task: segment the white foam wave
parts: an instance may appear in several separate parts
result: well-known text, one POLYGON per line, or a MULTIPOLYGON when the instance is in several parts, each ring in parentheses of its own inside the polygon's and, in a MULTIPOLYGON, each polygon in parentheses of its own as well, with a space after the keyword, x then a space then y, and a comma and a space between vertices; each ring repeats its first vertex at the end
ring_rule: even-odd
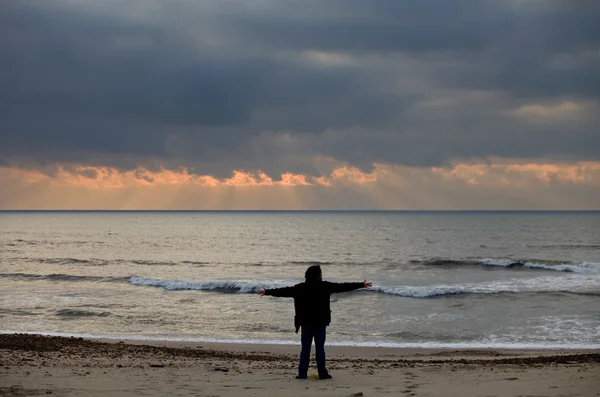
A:
MULTIPOLYGON (((600 349, 600 344, 596 343, 587 344, 581 343, 542 343, 528 343, 484 341, 462 342, 457 343, 449 342, 412 342, 408 343, 385 341, 328 341, 327 344, 331 346, 352 347, 373 347, 406 348, 453 349, 544 349, 552 350, 563 349, 600 349)), ((244 344, 257 345, 297 345, 298 341, 294 339, 229 339, 197 337, 153 336, 102 334, 47 332, 0 330, 0 334, 23 334, 80 338, 98 340, 105 340, 163 342, 202 343, 244 344)))
MULTIPOLYGON (((533 292, 566 292, 586 294, 600 294, 600 278, 595 276, 591 277, 586 277, 578 275, 559 277, 551 276, 526 279, 513 279, 474 283, 450 284, 439 284, 419 286, 406 285, 402 286, 389 286, 375 285, 369 289, 371 291, 404 297, 417 298, 426 298, 449 295, 470 294, 487 294, 533 292)), ((159 287, 174 291, 182 290, 214 291, 244 293, 255 293, 262 289, 270 289, 291 286, 294 282, 278 281, 245 281, 225 280, 197 281, 169 280, 132 276, 129 281, 132 285, 142 286, 159 287)))
POLYGON ((488 258, 481 260, 481 263, 488 266, 492 266, 511 267, 516 266, 535 269, 542 269, 563 272, 567 272, 589 274, 589 273, 600 274, 600 263, 591 262, 569 263, 559 263, 553 264, 528 261, 517 261, 509 259, 495 259, 488 258))
POLYGON ((160 279, 132 276, 129 281, 132 285, 144 286, 161 287, 170 290, 189 290, 208 291, 213 290, 229 292, 246 293, 255 293, 262 289, 278 288, 293 285, 293 283, 277 282, 237 281, 225 281, 221 280, 205 281, 164 280, 160 279))
POLYGON ((384 293, 406 297, 419 298, 424 298, 448 295, 471 294, 488 294, 509 293, 532 292, 566 292, 587 294, 598 293, 600 286, 600 278, 596 277, 590 278, 575 275, 571 277, 540 277, 528 279, 519 279, 499 280, 487 282, 475 283, 451 284, 442 284, 423 286, 373 286, 372 290, 384 293))

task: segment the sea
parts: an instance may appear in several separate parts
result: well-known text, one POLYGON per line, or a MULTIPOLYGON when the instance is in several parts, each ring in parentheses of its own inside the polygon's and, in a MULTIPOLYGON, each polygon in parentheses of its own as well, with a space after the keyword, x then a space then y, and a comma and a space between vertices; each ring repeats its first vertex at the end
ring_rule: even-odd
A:
POLYGON ((234 211, 230 212, 190 211, 1 211, 0 216, 0 333, 30 333, 122 339, 293 344, 300 343, 293 324, 293 299, 257 295, 257 291, 302 283, 307 267, 320 264, 325 280, 336 282, 372 281, 373 288, 331 295, 332 320, 327 336, 328 345, 455 348, 600 348, 600 212, 452 211, 234 211))

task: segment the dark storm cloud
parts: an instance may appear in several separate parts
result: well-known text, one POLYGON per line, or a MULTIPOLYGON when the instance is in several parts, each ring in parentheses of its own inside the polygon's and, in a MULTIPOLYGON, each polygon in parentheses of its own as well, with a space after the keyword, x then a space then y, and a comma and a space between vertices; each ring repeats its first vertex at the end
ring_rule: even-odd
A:
POLYGON ((571 119, 566 122, 532 124, 507 115, 507 111, 532 101, 551 105, 564 100, 592 101, 600 98, 597 70, 600 65, 600 7, 593 2, 577 1, 372 0, 229 2, 222 1, 158 2, 148 1, 122 4, 6 1, 0 14, 0 161, 4 164, 48 164, 64 161, 132 168, 140 164, 151 168, 187 166, 199 173, 228 174, 233 168, 261 169, 274 174, 285 171, 319 173, 309 156, 333 157, 366 168, 373 162, 421 165, 442 165, 457 157, 484 158, 488 156, 598 159, 590 144, 598 141, 594 120, 571 119), (462 102, 462 91, 496 91, 502 100, 462 102), (440 95, 450 95, 446 107, 420 108, 440 95))
MULTIPOLYGON (((501 2, 493 0, 404 0, 375 0, 368 2, 360 0, 304 0, 300 1, 233 2, 204 1, 217 18, 206 18, 201 21, 216 26, 227 24, 225 36, 237 41, 245 39, 245 47, 256 48, 261 47, 289 49, 357 50, 374 51, 381 50, 422 52, 436 50, 481 50, 516 34, 526 33, 534 35, 518 42, 522 46, 529 40, 543 42, 557 49, 571 49, 575 46, 596 46, 600 33, 597 28, 600 6, 593 0, 509 0, 501 2)), ((183 3, 185 11, 195 20, 199 14, 193 3, 183 3)))

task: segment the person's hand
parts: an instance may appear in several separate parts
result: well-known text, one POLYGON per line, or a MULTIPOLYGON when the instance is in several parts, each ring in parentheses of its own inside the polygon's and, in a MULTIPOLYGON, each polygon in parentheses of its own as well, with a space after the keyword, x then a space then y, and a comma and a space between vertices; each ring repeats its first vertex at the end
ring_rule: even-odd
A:
POLYGON ((371 282, 367 282, 365 279, 364 284, 364 288, 369 288, 373 285, 372 284, 371 282))
POLYGON ((264 296, 265 294, 265 290, 263 289, 264 290, 259 290, 258 293, 259 295, 264 296))

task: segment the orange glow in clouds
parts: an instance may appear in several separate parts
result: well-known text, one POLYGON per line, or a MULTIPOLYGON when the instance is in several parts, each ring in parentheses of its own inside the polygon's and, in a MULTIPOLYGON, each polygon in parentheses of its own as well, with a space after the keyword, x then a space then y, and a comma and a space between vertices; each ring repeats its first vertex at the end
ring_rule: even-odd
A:
POLYGON ((227 178, 195 174, 184 168, 151 170, 147 169, 121 170, 115 168, 65 165, 53 168, 51 172, 4 167, 0 167, 0 209, 329 209, 591 209, 598 208, 600 201, 600 162, 549 163, 545 162, 519 162, 499 159, 488 163, 459 163, 446 167, 412 167, 389 164, 373 164, 371 171, 364 171, 349 165, 338 167, 323 175, 315 176, 285 172, 276 179, 261 171, 252 172, 236 170, 227 178))
POLYGON ((371 172, 365 172, 355 167, 347 166, 334 169, 330 174, 317 177, 287 172, 280 175, 280 179, 276 180, 261 171, 253 172, 235 170, 230 178, 219 179, 209 175, 199 175, 190 173, 187 169, 151 171, 143 168, 124 171, 109 167, 76 166, 67 168, 60 166, 50 175, 39 171, 14 168, 0 167, 12 179, 17 179, 30 184, 45 182, 58 185, 78 186, 95 189, 117 189, 136 186, 177 185, 196 185, 208 187, 225 186, 241 187, 252 186, 311 186, 318 185, 328 187, 340 184, 366 185, 379 182, 409 173, 414 176, 415 171, 423 175, 436 176, 446 179, 463 181, 469 184, 499 184, 504 185, 526 180, 534 180, 545 183, 551 182, 593 184, 598 183, 600 176, 600 162, 580 162, 572 164, 540 164, 536 163, 514 164, 458 164, 448 167, 419 168, 380 164, 375 164, 371 172))

